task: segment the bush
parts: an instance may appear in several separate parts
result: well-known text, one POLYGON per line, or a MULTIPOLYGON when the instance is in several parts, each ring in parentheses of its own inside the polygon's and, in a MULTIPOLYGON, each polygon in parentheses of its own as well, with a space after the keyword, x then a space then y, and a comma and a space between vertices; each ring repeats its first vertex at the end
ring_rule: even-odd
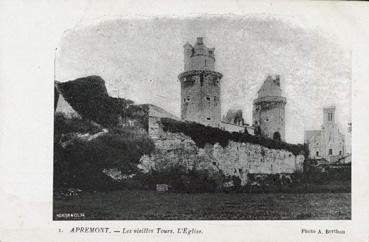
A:
POLYGON ((62 83, 57 83, 57 90, 62 94, 65 99, 72 107, 75 110, 85 119, 92 120, 106 127, 113 127, 117 125, 120 117, 138 120, 143 128, 148 129, 148 105, 134 105, 134 102, 128 99, 110 97, 107 92, 105 85, 105 81, 99 76, 89 76, 87 77, 79 78, 75 80, 62 83))
POLYGON ((67 144, 64 148, 57 138, 55 139, 54 146, 54 187, 59 188, 75 187, 85 190, 104 190, 115 189, 121 185, 103 173, 103 169, 113 168, 117 168, 124 174, 130 174, 138 172, 137 166, 142 155, 151 153, 154 148, 154 144, 148 135, 147 132, 141 129, 133 128, 111 129, 109 132, 90 140, 82 139, 72 131, 83 130, 95 131, 88 122, 81 120, 70 120, 66 122, 59 120, 55 123, 60 126, 56 130, 56 136, 61 136, 60 132, 71 133, 67 144), (82 127, 78 126, 83 123, 82 127))
POLYGON ((190 170, 180 166, 176 166, 165 169, 159 171, 153 170, 150 172, 145 174, 141 174, 135 177, 135 179, 139 179, 144 185, 150 189, 154 190, 157 183, 158 184, 168 184, 172 191, 189 192, 216 192, 221 190, 221 185, 223 182, 224 177, 222 173, 212 174, 206 170, 200 170, 195 168, 190 170))
POLYGON ((83 119, 77 118, 69 118, 65 117, 63 113, 56 113, 54 117, 54 136, 59 137, 63 134, 72 133, 88 133, 93 134, 102 131, 101 127, 97 125, 95 125, 88 121, 83 119))
POLYGON ((192 138, 198 147, 203 148, 207 142, 211 144, 219 143, 223 147, 227 146, 229 141, 248 143, 256 144, 264 146, 271 149, 283 149, 289 151, 295 155, 304 154, 305 156, 308 155, 308 149, 306 145, 300 144, 290 144, 283 142, 270 139, 264 138, 260 136, 253 136, 246 133, 229 132, 216 128, 208 126, 193 122, 187 122, 179 121, 167 118, 161 118, 161 122, 163 126, 164 131, 169 131, 175 133, 182 133, 192 138))

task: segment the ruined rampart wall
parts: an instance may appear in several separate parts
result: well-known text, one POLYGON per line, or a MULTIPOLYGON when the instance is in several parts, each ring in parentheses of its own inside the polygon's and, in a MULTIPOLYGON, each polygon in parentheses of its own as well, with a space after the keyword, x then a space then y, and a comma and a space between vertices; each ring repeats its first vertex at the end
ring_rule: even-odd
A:
POLYGON ((191 138, 181 133, 174 133, 163 131, 159 118, 149 117, 149 134, 155 142, 155 151, 149 156, 142 157, 141 161, 141 165, 145 170, 154 169, 159 170, 166 167, 174 166, 180 164, 190 169, 195 166, 210 170, 222 170, 226 176, 238 176, 244 185, 247 181, 247 174, 270 174, 287 173, 302 172, 304 157, 303 155, 295 155, 288 151, 282 150, 270 149, 257 144, 245 143, 230 141, 227 146, 223 147, 219 144, 206 144, 204 148, 199 148, 191 138))

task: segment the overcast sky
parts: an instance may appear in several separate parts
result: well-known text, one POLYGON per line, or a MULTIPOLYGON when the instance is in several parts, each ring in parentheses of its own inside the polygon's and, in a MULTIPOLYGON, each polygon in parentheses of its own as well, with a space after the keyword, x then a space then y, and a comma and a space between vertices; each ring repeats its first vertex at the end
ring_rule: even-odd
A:
POLYGON ((180 117, 180 85, 176 77, 183 71, 183 46, 187 41, 194 45, 196 37, 203 36, 206 47, 215 47, 216 71, 223 73, 222 86, 222 113, 225 114, 229 108, 242 108, 246 122, 251 123, 252 116, 252 102, 264 80, 268 74, 280 74, 283 94, 287 99, 286 112, 286 141, 293 143, 302 143, 304 129, 319 129, 322 122, 322 107, 333 104, 337 105, 336 118, 342 132, 346 133, 347 123, 351 121, 351 63, 350 48, 344 45, 331 33, 300 21, 262 15, 245 17, 219 17, 211 16, 186 19, 161 18, 149 19, 113 20, 69 30, 64 34, 57 51, 56 68, 56 79, 62 82, 89 75, 99 75, 105 80, 109 95, 132 99, 137 103, 153 103, 180 117))

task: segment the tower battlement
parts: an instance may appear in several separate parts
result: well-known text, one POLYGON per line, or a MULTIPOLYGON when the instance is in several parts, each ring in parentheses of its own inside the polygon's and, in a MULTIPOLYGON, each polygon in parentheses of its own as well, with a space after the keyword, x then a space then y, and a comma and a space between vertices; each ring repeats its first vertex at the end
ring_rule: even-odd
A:
POLYGON ((215 54, 214 56, 215 48, 209 48, 204 44, 203 37, 198 37, 196 42, 193 46, 189 43, 188 42, 183 46, 184 48, 184 69, 185 71, 196 70, 214 70, 215 54))

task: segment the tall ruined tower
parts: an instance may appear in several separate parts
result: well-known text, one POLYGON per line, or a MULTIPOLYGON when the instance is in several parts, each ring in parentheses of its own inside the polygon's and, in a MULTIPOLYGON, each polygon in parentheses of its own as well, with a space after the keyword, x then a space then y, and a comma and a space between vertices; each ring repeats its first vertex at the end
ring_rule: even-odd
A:
POLYGON ((282 92, 280 85, 280 79, 279 74, 273 77, 269 75, 258 92, 258 97, 254 100, 253 119, 253 123, 259 130, 261 136, 273 139, 285 141, 285 112, 286 98, 281 96, 282 92))
POLYGON ((206 125, 217 127, 220 125, 221 119, 221 105, 220 98, 221 92, 220 81, 222 77, 221 73, 215 71, 214 62, 215 64, 214 48, 208 48, 204 45, 202 37, 198 37, 194 47, 187 42, 184 46, 184 71, 178 77, 181 84, 181 118, 185 120, 197 122, 206 125))

